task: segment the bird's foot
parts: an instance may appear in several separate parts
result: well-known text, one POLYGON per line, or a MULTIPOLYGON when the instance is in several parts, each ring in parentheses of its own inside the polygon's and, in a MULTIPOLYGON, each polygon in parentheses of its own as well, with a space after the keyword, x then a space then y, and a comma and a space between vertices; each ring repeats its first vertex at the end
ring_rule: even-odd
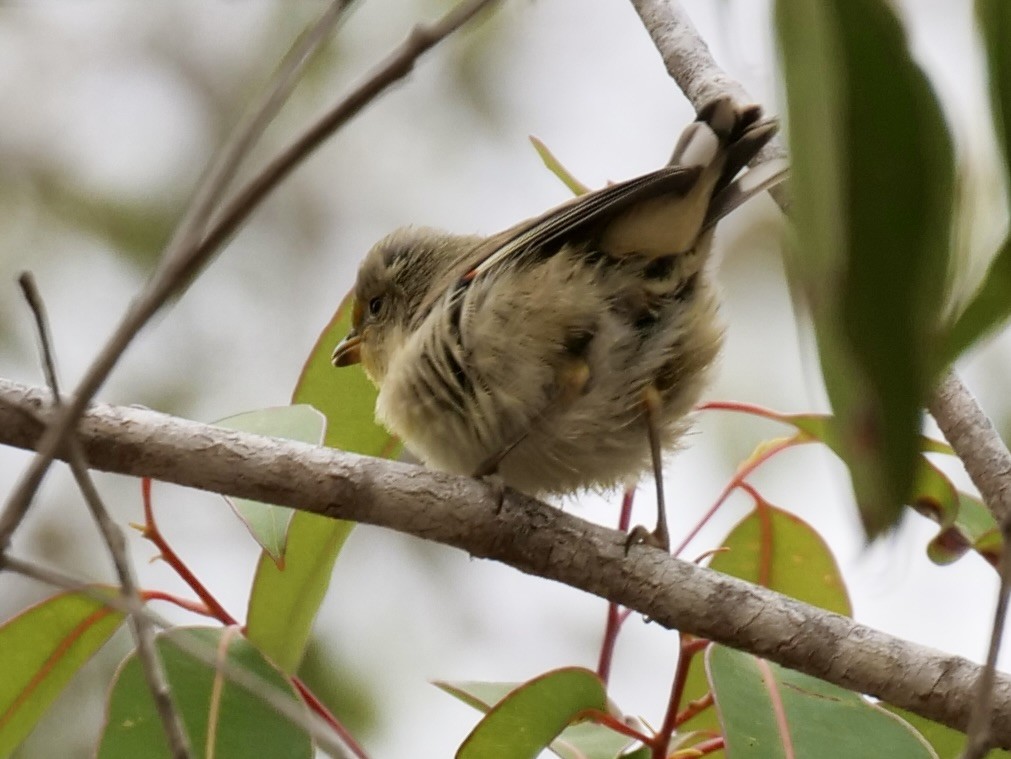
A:
POLYGON ((625 543, 625 551, 626 556, 633 545, 646 545, 661 549, 666 553, 670 553, 670 540, 666 530, 658 528, 653 531, 649 531, 644 525, 637 525, 628 533, 625 543))

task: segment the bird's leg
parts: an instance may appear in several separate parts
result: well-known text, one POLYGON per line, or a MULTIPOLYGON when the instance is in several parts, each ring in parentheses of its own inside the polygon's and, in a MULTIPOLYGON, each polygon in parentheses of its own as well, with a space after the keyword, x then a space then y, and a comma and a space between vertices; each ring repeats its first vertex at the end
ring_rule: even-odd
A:
POLYGON ((558 373, 558 391, 531 420, 526 428, 509 443, 481 462, 473 474, 474 477, 486 480, 496 492, 497 496, 496 514, 501 508, 504 497, 504 481, 497 475, 498 469, 505 457, 527 438, 532 428, 544 417, 548 410, 559 405, 566 405, 581 394, 589 378, 589 366, 583 359, 574 359, 566 363, 558 373))
POLYGON ((653 470, 657 494, 657 526, 651 534, 641 524, 631 530, 626 540, 626 554, 631 545, 643 543, 660 548, 666 552, 670 552, 670 541, 666 513, 662 473, 662 462, 657 415, 662 401, 655 386, 651 385, 643 391, 643 404, 650 445, 653 470))

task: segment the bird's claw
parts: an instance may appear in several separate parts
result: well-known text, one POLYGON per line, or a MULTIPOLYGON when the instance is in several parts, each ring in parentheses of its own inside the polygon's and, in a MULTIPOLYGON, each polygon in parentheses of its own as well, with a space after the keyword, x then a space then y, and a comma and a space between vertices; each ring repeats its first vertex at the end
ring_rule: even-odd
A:
POLYGON ((636 525, 628 534, 625 541, 625 554, 628 554, 632 546, 637 545, 646 545, 661 549, 666 553, 670 552, 669 536, 661 533, 661 530, 649 531, 644 525, 636 525))
POLYGON ((500 513, 504 504, 506 485, 504 480, 500 475, 495 472, 489 473, 481 473, 474 475, 487 485, 494 505, 494 512, 496 515, 500 513))

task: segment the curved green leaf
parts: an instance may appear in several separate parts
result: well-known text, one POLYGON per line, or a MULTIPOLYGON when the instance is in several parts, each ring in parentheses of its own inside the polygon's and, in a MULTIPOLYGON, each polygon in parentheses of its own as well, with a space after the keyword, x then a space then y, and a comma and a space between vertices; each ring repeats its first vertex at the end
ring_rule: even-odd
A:
MULTIPOLYGON (((714 554, 709 564, 711 569, 767 587, 789 596, 840 614, 851 615, 852 609, 842 575, 825 541, 804 521, 760 498, 755 509, 735 526, 720 545, 728 550, 714 554)), ((690 664, 684 695, 687 700, 698 699, 711 689, 701 657, 696 656, 690 664)), ((716 713, 709 708, 681 725, 680 730, 721 730, 716 713)))
POLYGON ((824 759, 846 759, 868 756, 869 747, 873 747, 873 756, 909 759, 938 759, 929 744, 904 721, 853 692, 720 645, 711 645, 707 651, 706 666, 723 730, 727 755, 736 758, 774 759, 791 756, 824 759))
POLYGON ((728 549, 714 555, 709 565, 712 569, 774 590, 788 596, 836 613, 848 616, 853 613, 842 575, 828 546, 817 532, 801 519, 759 498, 756 508, 733 528, 721 545, 728 549))
MULTIPOLYGON (((897 715, 909 724, 928 741, 940 759, 959 759, 963 754, 967 739, 964 733, 945 726, 889 704, 881 704, 883 708, 897 715)), ((993 749, 984 755, 983 759, 1011 759, 1011 752, 999 749, 993 749)))
MULTIPOLYGON (((991 108, 996 136, 1005 162, 1005 186, 1011 190, 1011 46, 1007 43, 1011 38, 1011 5, 1004 0, 976 0, 977 21, 985 47, 988 68, 991 108)), ((994 331, 1011 317, 1011 238, 1007 238, 997 252, 981 285, 952 328, 946 343, 945 360, 950 363, 975 342, 994 331)))
MULTIPOLYGON (((317 445, 321 444, 325 433, 326 419, 319 411, 306 403, 261 409, 232 416, 215 422, 217 426, 257 434, 279 437, 317 445)), ((254 538, 279 566, 283 561, 286 543, 288 525, 294 512, 291 508, 272 505, 246 499, 225 496, 254 538)))
POLYGON ((26 738, 37 722, 75 674, 119 628, 125 618, 122 613, 104 605, 101 601, 81 593, 65 593, 47 599, 21 613, 0 626, 0 748, 0 757, 6 757, 26 738))
POLYGON ((1011 317, 1011 238, 1007 238, 991 262, 985 277, 975 294, 953 325, 946 339, 944 358, 945 363, 953 362, 977 341, 991 334, 1011 317))
POLYGON ((483 759, 488 756, 503 759, 532 759, 556 739, 566 726, 570 725, 582 712, 591 709, 602 711, 608 709, 604 685, 594 672, 580 668, 564 668, 544 674, 517 687, 496 703, 465 740, 456 755, 460 759, 483 759))
MULTIPOLYGON (((352 523, 298 511, 292 518, 288 531, 284 569, 279 568, 266 552, 260 557, 252 586, 247 617, 247 634, 250 640, 285 672, 294 674, 304 653, 316 614, 327 590, 335 561, 352 528, 352 523)), ((335 369, 329 361, 333 348, 350 328, 351 295, 345 298, 331 322, 322 332, 307 361, 293 395, 293 402, 309 404, 324 414, 327 422, 325 445, 368 455, 394 457, 399 454, 400 444, 373 421, 376 392, 359 366, 335 369)))
POLYGON ((342 301, 334 315, 317 340, 304 366, 293 394, 292 403, 309 403, 326 417, 327 427, 324 442, 327 446, 374 456, 393 458, 400 454, 401 444, 373 419, 377 392, 360 365, 338 368, 332 365, 331 358, 334 347, 350 330, 353 297, 349 292, 342 301))
POLYGON ((917 512, 940 525, 938 533, 928 544, 927 554, 931 561, 939 565, 950 564, 962 557, 970 549, 975 551, 992 566, 997 567, 1003 542, 999 528, 992 514, 978 498, 959 491, 943 472, 924 458, 919 469, 913 505, 917 512))
POLYGON ((996 135, 1005 163, 1008 177, 1011 178, 1011 49, 1007 44, 1011 36, 1011 6, 1003 0, 976 0, 976 12, 978 24, 984 44, 987 61, 991 105, 996 135))
POLYGON ((545 166, 553 174, 576 196, 589 192, 590 188, 581 182, 567 169, 560 162, 543 141, 536 137, 531 135, 529 139, 545 166))
MULTIPOLYGON (((549 746, 550 750, 562 759, 614 759, 620 755, 624 759, 637 759, 636 751, 631 754, 624 753, 634 743, 631 739, 600 724, 591 721, 568 726, 549 746)), ((435 685, 447 693, 483 713, 487 713, 510 693, 521 687, 523 683, 505 682, 457 682, 435 681, 435 685)), ((649 759, 648 748, 642 759, 649 759)))
MULTIPOLYGON (((259 756, 275 759, 311 759, 313 751, 312 741, 307 733, 280 715, 261 698, 229 682, 221 673, 184 653, 170 641, 179 635, 198 636, 232 665, 254 674, 304 708, 289 680, 276 669, 235 629, 179 628, 158 636, 157 644, 177 708, 183 720, 195 756, 242 759, 259 756)), ((170 756, 165 736, 140 664, 134 652, 126 659, 118 672, 109 697, 106 723, 98 751, 98 759, 157 759, 170 756)))
POLYGON ((915 477, 921 409, 942 364, 940 329, 950 251, 953 186, 953 150, 940 108, 925 76, 911 58, 901 26, 889 3, 880 0, 776 0, 776 20, 787 86, 796 244, 789 262, 812 304, 823 375, 836 416, 843 457, 849 468, 865 530, 871 538, 894 525, 910 495, 915 477))

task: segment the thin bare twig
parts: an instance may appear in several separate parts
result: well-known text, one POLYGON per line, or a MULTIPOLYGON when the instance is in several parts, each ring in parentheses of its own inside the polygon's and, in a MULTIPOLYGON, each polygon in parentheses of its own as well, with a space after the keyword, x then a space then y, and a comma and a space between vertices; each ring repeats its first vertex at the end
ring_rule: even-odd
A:
MULTIPOLYGON (((276 712, 311 735, 319 748, 334 759, 360 759, 346 748, 328 724, 318 716, 308 711, 288 693, 282 691, 253 672, 240 668, 229 661, 220 659, 219 652, 188 630, 176 627, 160 615, 143 606, 140 611, 151 625, 164 629, 175 629, 175 634, 166 641, 196 660, 219 671, 230 682, 263 701, 276 712)), ((87 596, 125 615, 134 613, 126 598, 104 592, 102 588, 33 562, 9 555, 6 560, 6 569, 53 587, 87 596)))
POLYGON ((1011 481, 1011 453, 972 394, 953 372, 949 372, 942 380, 930 404, 929 409, 949 443, 962 460, 967 472, 1000 525, 1003 539, 1003 546, 999 564, 1000 584, 986 663, 980 676, 962 759, 977 759, 985 755, 991 745, 991 725, 994 719, 992 693, 997 661, 1005 626, 1011 592, 1011 481))
MULTIPOLYGON (((635 610, 663 626, 725 644, 847 688, 872 695, 957 729, 966 730, 981 668, 967 660, 895 638, 840 616, 647 548, 625 552, 625 536, 509 490, 499 511, 484 482, 291 441, 243 433, 170 417, 149 410, 94 404, 82 419, 78 433, 93 468, 153 478, 203 490, 287 506, 331 517, 383 526, 459 548, 477 557, 494 559, 525 572, 561 582, 635 610)), ((49 393, 0 379, 0 443, 31 449, 43 430, 25 410, 44 411, 49 393)), ((996 744, 1011 748, 1011 676, 997 674, 994 690, 996 744)))
MULTIPOLYGON (((94 484, 78 440, 71 434, 66 443, 70 465, 79 488, 109 551, 121 588, 121 593, 130 611, 128 617, 137 648, 138 656, 154 703, 165 732, 171 754, 179 759, 187 759, 191 754, 186 728, 175 705, 165 669, 156 647, 153 627, 141 612, 142 605, 122 531, 111 518, 94 484)), ((18 281, 35 320, 44 374, 53 397, 54 409, 62 406, 55 368, 55 357, 45 305, 32 274, 26 271, 19 276, 18 281)))
POLYGON ((173 295, 185 287, 191 274, 214 253, 216 249, 201 249, 198 243, 203 238, 207 222, 251 147, 259 138, 289 95, 308 61, 343 15, 350 0, 334 0, 330 7, 311 28, 301 35, 285 58, 259 104, 244 123, 239 125, 198 187, 191 204, 161 256, 160 263, 139 295, 134 299, 117 328, 94 360, 69 400, 50 423, 34 458, 8 497, 0 521, 0 568, 14 532, 24 517, 31 501, 51 463, 90 400, 103 384, 125 350, 147 322, 173 295))
POLYGON ((1011 523, 1011 454, 992 423, 969 390, 953 372, 949 372, 942 379, 929 405, 929 410, 946 438, 961 460, 974 484, 999 524, 1011 523))
POLYGON ((416 25, 404 40, 348 94, 278 155, 252 180, 237 193, 217 218, 212 228, 200 244, 198 254, 215 249, 231 236, 253 209, 296 167, 327 139, 389 87, 410 73, 419 57, 462 26, 484 8, 498 0, 467 0, 452 9, 435 23, 416 25))
MULTIPOLYGON (((179 247, 171 245, 162 258, 163 263, 127 312, 118 328, 99 354, 78 386, 70 402, 51 424, 39 446, 35 457, 9 497, 0 521, 0 566, 11 536, 22 519, 30 501, 67 434, 130 343, 148 321, 172 295, 180 291, 247 218, 269 192, 320 144, 388 87, 408 74, 418 58, 496 0, 465 0, 432 25, 418 25, 403 43, 360 85, 249 182, 221 212, 212 228, 199 239, 188 233, 173 236, 179 247)), ((262 109, 251 120, 247 133, 257 135, 270 119, 258 118, 280 105, 297 75, 297 70, 322 37, 308 34, 301 39, 308 50, 299 56, 289 56, 294 70, 282 73, 262 109)), ((235 150, 234 165, 223 160, 222 178, 213 184, 224 190, 243 155, 235 150)), ((207 199, 198 211, 188 215, 200 221, 211 214, 219 196, 204 193, 207 199)), ((254 140, 241 133, 232 144, 249 146, 254 140)), ((324 16, 317 24, 334 24, 340 16, 338 12, 334 17, 324 16)), ((347 1, 336 0, 334 7, 346 8, 347 1)), ((202 225, 195 223, 188 228, 202 230, 202 225)))
POLYGON ((58 407, 62 403, 51 333, 45 307, 33 275, 30 271, 23 271, 18 278, 18 283, 34 318, 44 379, 53 395, 54 405, 58 407))
POLYGON ((992 723, 998 718, 994 713, 994 700, 993 691, 997 673, 996 665, 1005 629, 1011 593, 1011 550, 1006 549, 1011 543, 1011 530, 1003 529, 1002 534, 1004 545, 1000 559, 1000 583, 986 662, 978 679, 976 699, 966 732, 968 737, 960 759, 982 759, 993 746, 992 723))

